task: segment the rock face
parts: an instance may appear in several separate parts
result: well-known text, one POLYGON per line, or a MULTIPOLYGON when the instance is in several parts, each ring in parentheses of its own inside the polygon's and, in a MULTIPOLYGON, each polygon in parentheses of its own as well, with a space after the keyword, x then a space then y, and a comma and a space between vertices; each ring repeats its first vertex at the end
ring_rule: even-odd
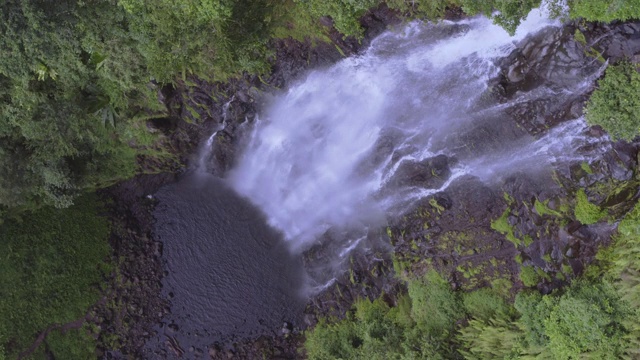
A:
POLYGON ((523 100, 519 106, 512 107, 509 112, 521 126, 530 133, 535 135, 563 121, 582 115, 582 106, 589 92, 578 91, 576 96, 568 101, 556 95, 581 89, 593 89, 595 82, 606 66, 605 61, 611 64, 624 59, 632 59, 640 53, 640 23, 615 23, 610 24, 580 23, 570 23, 562 27, 550 27, 520 42, 515 51, 498 64, 502 69, 501 75, 494 80, 491 90, 492 95, 504 103, 532 91, 545 91, 550 94, 547 98, 534 102, 523 100))
POLYGON ((407 160, 403 160, 395 173, 391 183, 396 186, 412 186, 421 187, 429 189, 438 189, 445 183, 446 179, 450 176, 451 172, 449 168, 449 159, 444 155, 438 155, 438 156, 417 162, 407 160))
MULTIPOLYGON (((544 293, 548 293, 584 271, 594 259, 598 249, 610 243, 617 221, 633 207, 639 196, 638 152, 640 143, 609 142, 600 128, 594 127, 583 132, 582 139, 571 146, 578 156, 573 161, 558 161, 549 173, 515 172, 496 183, 487 183, 474 176, 465 176, 456 180, 445 190, 420 201, 395 220, 387 230, 395 255, 393 271, 388 261, 376 262, 382 256, 354 256, 351 269, 317 297, 309 308, 309 325, 314 324, 316 317, 325 315, 342 316, 354 298, 366 296, 370 298, 383 290, 389 303, 393 303, 395 291, 403 286, 396 281, 383 281, 368 274, 375 263, 385 275, 410 272, 417 275, 434 268, 446 275, 455 287, 466 290, 489 285, 498 279, 507 279, 515 285, 513 291, 523 287, 518 275, 522 266, 532 266, 542 273, 536 288, 544 293), (594 224, 581 224, 577 217, 579 203, 577 193, 584 189, 589 202, 603 208, 602 220, 594 224), (379 291, 372 289, 377 284, 379 291)), ((604 25, 569 25, 547 29, 516 44, 516 49, 497 65, 503 70, 491 82, 486 97, 504 105, 506 115, 504 119, 491 119, 477 123, 447 139, 463 149, 456 155, 463 159, 473 152, 501 151, 501 142, 518 137, 522 131, 539 138, 558 125, 581 116, 584 104, 606 64, 602 60, 612 63, 628 57, 638 56, 638 23, 604 25), (581 32, 587 41, 581 42, 576 31, 581 32), (533 100, 532 93, 544 94, 533 100)), ((436 189, 450 176, 448 159, 437 157, 418 162, 403 161, 391 182, 404 185, 436 189)), ((381 141, 380 152, 385 153, 386 146, 381 141)))
MULTIPOLYGON (((396 256, 405 268, 419 274, 429 268, 436 268, 448 275, 453 283, 466 290, 489 284, 503 276, 520 286, 518 275, 520 266, 533 266, 545 273, 538 285, 539 291, 548 292, 580 273, 594 260, 598 248, 609 243, 617 222, 638 200, 638 143, 611 143, 605 139, 601 129, 593 128, 585 132, 583 141, 576 142, 572 150, 579 154, 587 154, 597 149, 597 156, 585 156, 583 161, 577 160, 556 164, 552 173, 546 175, 517 172, 491 186, 471 177, 460 179, 445 190, 416 205, 391 227, 391 239, 395 246, 396 256), (576 194, 583 188, 590 202, 604 209, 603 221, 589 225, 580 223, 577 216, 580 205, 576 194)), ((535 136, 542 136, 548 129, 568 120, 581 116, 585 100, 605 66, 603 59, 614 62, 640 54, 638 23, 589 25, 581 27, 571 24, 558 28, 548 28, 518 43, 515 50, 498 64, 502 70, 488 91, 488 96, 504 104, 506 113, 513 122, 505 122, 505 127, 515 124, 535 136), (528 94, 544 94, 534 100, 528 94), (579 41, 578 31, 587 41, 579 41)), ((465 143, 474 143, 476 134, 462 135, 465 143)), ((402 181, 412 182, 412 172, 406 170, 402 181)))

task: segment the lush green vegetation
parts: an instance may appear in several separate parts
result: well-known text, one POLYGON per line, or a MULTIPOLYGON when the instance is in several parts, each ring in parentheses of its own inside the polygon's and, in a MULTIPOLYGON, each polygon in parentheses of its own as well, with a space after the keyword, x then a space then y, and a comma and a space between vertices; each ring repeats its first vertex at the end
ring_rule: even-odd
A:
POLYGON ((184 1, 102 0, 49 2, 34 0, 6 0, 0 6, 0 48, 3 55, 0 59, 0 161, 0 214, 6 209, 25 210, 48 204, 63 208, 71 205, 74 198, 84 190, 106 186, 135 174, 138 170, 136 162, 137 155, 162 156, 162 152, 153 146, 157 139, 147 130, 146 119, 163 115, 166 110, 157 99, 158 86, 192 74, 211 80, 223 80, 243 72, 260 72, 268 68, 266 43, 271 36, 293 35, 299 37, 322 32, 312 25, 296 26, 300 21, 314 22, 311 18, 288 10, 293 3, 280 0, 266 1, 184 1))
POLYGON ((640 19, 640 0, 569 0, 571 16, 575 18, 583 18, 589 21, 610 22, 614 20, 619 20, 640 19))
POLYGON ((624 337, 628 345, 625 349, 624 359, 636 359, 640 354, 640 203, 619 223, 618 232, 611 247, 599 253, 601 273, 592 274, 595 279, 603 277, 612 283, 622 298, 632 310, 632 314, 625 318, 623 323, 628 332, 624 337))
MULTIPOLYGON (((453 355, 453 350, 448 341, 454 333, 456 321, 465 317, 464 303, 458 293, 453 292, 448 282, 434 272, 430 272, 424 276, 408 283, 408 294, 398 299, 398 305, 392 308, 380 298, 372 302, 366 299, 357 302, 354 306, 354 311, 348 314, 345 320, 334 322, 322 322, 309 333, 305 345, 309 359, 423 359, 446 359, 453 355)), ((470 307, 485 314, 492 311, 486 305, 493 306, 493 301, 475 298, 468 301, 470 307)))
POLYGON ((622 325, 623 321, 631 312, 628 304, 622 301, 612 286, 606 282, 595 284, 577 281, 561 295, 549 295, 543 296, 537 293, 520 293, 516 299, 515 306, 521 315, 519 322, 524 331, 524 341, 526 352, 533 354, 537 353, 548 354, 557 359, 569 359, 587 356, 596 359, 618 359, 627 345, 623 338, 629 331, 622 325))
POLYGON ((606 212, 604 211, 598 206, 590 202, 589 201, 585 192, 584 189, 579 189, 576 195, 576 205, 574 211, 575 216, 577 220, 586 225, 593 224, 597 222, 605 216, 606 212))
MULTIPOLYGON (((593 125, 601 125, 610 135, 614 139, 621 139, 630 140, 636 137, 640 132, 640 87, 640 74, 636 65, 626 62, 610 67, 606 70, 605 76, 598 82, 598 87, 591 97, 586 108, 586 120, 593 125)), ((640 4, 635 6, 640 9, 640 4)))
POLYGON ((107 1, 91 1, 85 4, 75 1, 48 2, 9 0, 0 5, 1 20, 0 24, 2 57, 0 63, 0 161, 3 165, 0 171, 0 207, 31 207, 44 204, 65 207, 70 205, 81 189, 107 185, 116 180, 131 176, 136 172, 135 152, 129 143, 138 143, 145 138, 139 134, 145 126, 136 121, 139 110, 157 108, 152 100, 156 96, 148 89, 149 78, 141 64, 142 55, 130 46, 135 42, 133 34, 117 24, 126 23, 125 14, 120 8, 107 1))
MULTIPOLYGON (((98 300, 104 275, 110 273, 110 267, 104 263, 110 252, 107 238, 110 230, 106 219, 98 215, 100 210, 96 196, 84 196, 76 200, 76 205, 66 209, 44 208, 32 213, 24 214, 21 218, 6 221, 0 229, 0 319, 0 338, 10 358, 14 358, 16 354, 27 349, 35 340, 37 335, 52 324, 64 324, 84 317, 89 307, 98 300)), ((50 348, 59 358, 78 359, 87 357, 67 357, 62 355, 72 353, 87 354, 87 346, 93 352, 89 335, 76 329, 67 336, 63 336, 54 330, 47 339, 50 348)))
MULTIPOLYGON (((620 223, 613 244, 599 252, 597 262, 588 270, 583 278, 575 280, 565 288, 544 296, 535 290, 522 290, 514 294, 509 291, 510 286, 499 281, 493 282, 491 287, 480 288, 470 292, 454 291, 440 275, 432 271, 421 277, 402 274, 407 280, 407 294, 400 294, 395 304, 390 305, 379 299, 372 302, 365 299, 358 301, 345 319, 324 321, 308 333, 305 347, 311 359, 448 359, 453 358, 476 359, 636 359, 640 354, 640 229, 640 203, 620 223)), ((532 267, 523 266, 521 276, 526 286, 536 286, 541 275, 532 267)))
POLYGON ((508 296, 493 288, 482 288, 469 293, 452 291, 448 283, 432 271, 422 278, 408 281, 408 294, 400 298, 396 307, 391 307, 381 299, 373 301, 361 300, 356 303, 352 312, 343 320, 322 322, 308 334, 305 346, 310 359, 509 359, 538 358, 565 359, 589 358, 598 359, 619 359, 626 353, 634 351, 638 340, 637 312, 607 280, 597 283, 578 280, 565 290, 546 295, 527 291, 519 293, 513 305, 509 305, 508 296))

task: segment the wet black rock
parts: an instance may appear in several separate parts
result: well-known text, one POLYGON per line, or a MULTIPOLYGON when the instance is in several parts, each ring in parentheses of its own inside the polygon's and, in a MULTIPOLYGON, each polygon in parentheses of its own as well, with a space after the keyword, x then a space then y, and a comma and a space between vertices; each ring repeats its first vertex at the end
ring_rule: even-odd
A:
POLYGON ((441 187, 447 180, 451 173, 449 166, 449 160, 447 156, 443 155, 440 155, 420 161, 402 160, 391 181, 394 186, 412 186, 430 189, 436 189, 441 187))

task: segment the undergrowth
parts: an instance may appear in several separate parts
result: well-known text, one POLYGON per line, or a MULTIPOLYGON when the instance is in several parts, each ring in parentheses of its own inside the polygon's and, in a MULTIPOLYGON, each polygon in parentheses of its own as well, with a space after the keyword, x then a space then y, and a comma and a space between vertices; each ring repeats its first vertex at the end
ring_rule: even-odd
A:
MULTIPOLYGON (((84 317, 89 307, 99 299, 103 275, 110 272, 110 266, 104 262, 109 253, 108 235, 110 230, 107 219, 99 215, 100 207, 97 197, 93 195, 86 195, 76 200, 76 205, 66 209, 43 208, 35 212, 24 214, 21 218, 6 221, 0 229, 0 322, 0 338, 9 358, 15 358, 18 353, 25 350, 34 342, 38 334, 53 324, 64 324, 84 317)), ((84 351, 75 347, 75 343, 84 348, 94 343, 88 337, 76 332, 70 335, 80 335, 83 341, 60 336, 54 331, 48 342, 55 355, 60 351, 60 358, 70 358, 61 355, 73 351, 84 351)), ((44 359, 42 345, 35 357, 44 359)))

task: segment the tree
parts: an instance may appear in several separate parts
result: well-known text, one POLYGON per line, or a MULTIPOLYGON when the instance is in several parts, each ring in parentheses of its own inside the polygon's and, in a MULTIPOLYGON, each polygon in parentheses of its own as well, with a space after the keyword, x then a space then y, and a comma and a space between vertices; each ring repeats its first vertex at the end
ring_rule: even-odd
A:
POLYGON ((598 87, 589 100, 586 107, 586 121, 592 125, 601 125, 610 135, 612 139, 633 140, 640 132, 640 95, 640 75, 636 65, 626 62, 607 68, 604 78, 598 81, 598 87))

